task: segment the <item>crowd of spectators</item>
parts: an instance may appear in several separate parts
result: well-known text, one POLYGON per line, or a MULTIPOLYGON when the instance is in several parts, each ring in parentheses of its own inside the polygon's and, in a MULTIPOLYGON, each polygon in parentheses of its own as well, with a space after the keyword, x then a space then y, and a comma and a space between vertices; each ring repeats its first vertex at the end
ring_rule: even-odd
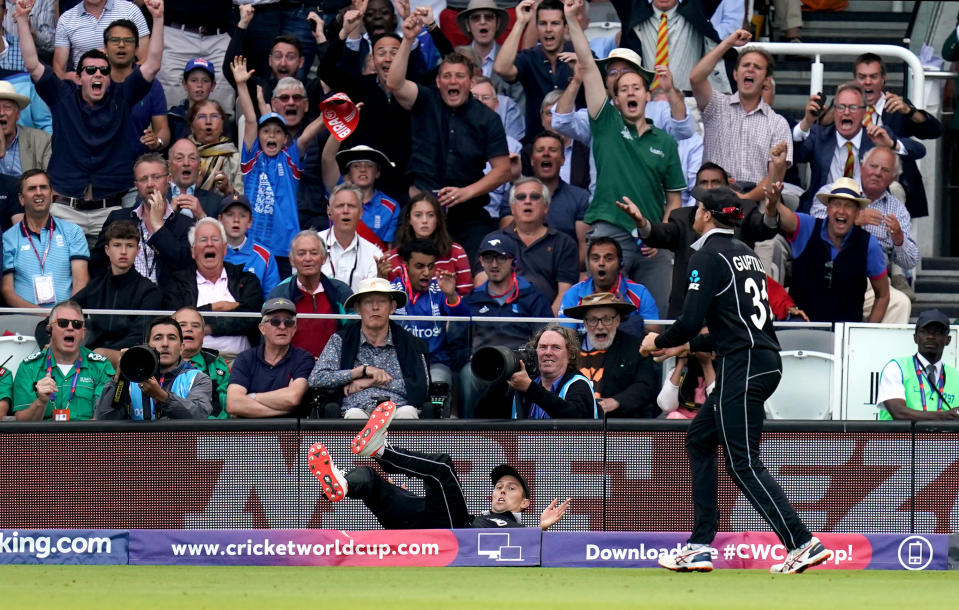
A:
MULTIPOLYGON (((610 38, 587 38, 589 15, 584 0, 434 2, 223 0, 18 0, 0 3, 0 224, 4 231, 1 293, 6 307, 54 309, 36 328, 38 352, 23 360, 13 375, 0 370, 0 414, 26 420, 266 417, 310 414, 366 418, 379 400, 392 399, 403 416, 450 412, 460 417, 686 417, 701 405, 715 375, 709 354, 693 354, 676 364, 661 392, 657 365, 637 352, 643 334, 680 312, 686 291, 686 263, 695 245, 693 188, 732 188, 744 202, 736 237, 761 253, 776 317, 826 321, 906 322, 910 315, 909 278, 920 257, 910 222, 928 211, 916 162, 943 129, 937 119, 885 87, 886 67, 879 55, 863 54, 850 65, 850 80, 822 97, 812 95, 798 123, 774 110, 774 57, 749 43, 742 0, 612 0, 623 29, 610 38), (469 356, 487 347, 525 348, 519 369, 491 378, 472 369, 469 356), (123 354, 144 342, 158 354, 157 378, 125 385, 123 354), (84 309, 173 310, 172 318, 124 314, 84 316, 84 309), (471 316, 473 324, 441 322, 436 316, 471 316), (809 181, 800 182, 793 164, 808 164, 809 181), (556 318, 566 321, 546 326, 523 318, 556 318), (437 392, 447 395, 441 412, 431 408, 437 392)), ((799 40, 795 2, 777 2, 777 34, 784 40, 799 40)))

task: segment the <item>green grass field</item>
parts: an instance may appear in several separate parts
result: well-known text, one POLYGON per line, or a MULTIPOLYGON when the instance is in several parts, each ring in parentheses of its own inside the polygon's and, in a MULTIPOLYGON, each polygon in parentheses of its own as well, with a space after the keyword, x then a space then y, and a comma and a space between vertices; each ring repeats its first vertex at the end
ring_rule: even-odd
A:
POLYGON ((514 610, 570 608, 607 610, 642 607, 665 608, 857 608, 878 607, 938 608, 955 607, 959 578, 955 572, 813 571, 793 576, 775 576, 759 571, 715 571, 709 574, 678 574, 650 569, 437 568, 207 567, 91 566, 1 566, 0 571, 0 608, 216 608, 277 610, 283 608, 365 610, 426 610, 503 608, 514 610))

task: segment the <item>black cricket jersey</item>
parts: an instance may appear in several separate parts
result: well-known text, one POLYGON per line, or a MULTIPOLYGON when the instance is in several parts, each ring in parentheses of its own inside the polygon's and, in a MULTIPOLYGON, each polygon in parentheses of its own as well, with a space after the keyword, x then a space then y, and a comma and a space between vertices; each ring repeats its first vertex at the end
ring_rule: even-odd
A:
POLYGON ((472 528, 498 528, 505 527, 509 528, 524 527, 521 523, 518 522, 515 515, 511 512, 501 513, 486 512, 472 517, 467 527, 472 528))
POLYGON ((656 339, 656 345, 661 348, 679 346, 696 337, 704 324, 709 328, 709 338, 693 343, 694 351, 715 350, 720 357, 746 349, 764 348, 779 351, 780 347, 775 336, 772 314, 768 299, 766 273, 763 265, 752 249, 733 237, 733 230, 713 229, 693 246, 700 246, 689 260, 687 277, 689 282, 682 313, 674 324, 656 339))

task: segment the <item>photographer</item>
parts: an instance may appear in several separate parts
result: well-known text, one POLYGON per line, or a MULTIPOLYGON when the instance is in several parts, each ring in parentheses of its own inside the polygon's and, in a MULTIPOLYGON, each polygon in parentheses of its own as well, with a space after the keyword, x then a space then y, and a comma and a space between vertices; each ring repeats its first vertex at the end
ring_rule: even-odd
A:
POLYGON ((95 416, 97 420, 114 419, 151 420, 164 418, 175 419, 207 419, 212 411, 212 382, 206 374, 197 370, 191 363, 182 361, 182 331, 177 321, 170 316, 160 316, 151 321, 147 334, 148 345, 156 352, 158 363, 154 376, 140 383, 130 383, 123 372, 125 363, 122 355, 120 370, 104 388, 97 403, 95 416))
POLYGON ((579 341, 574 330, 551 323, 538 331, 528 344, 530 352, 535 349, 536 366, 539 371, 529 371, 526 362, 520 360, 519 369, 506 380, 509 390, 506 394, 507 400, 503 400, 504 383, 493 383, 480 399, 476 409, 477 417, 507 419, 598 418, 598 410, 594 397, 592 383, 578 372, 579 341))

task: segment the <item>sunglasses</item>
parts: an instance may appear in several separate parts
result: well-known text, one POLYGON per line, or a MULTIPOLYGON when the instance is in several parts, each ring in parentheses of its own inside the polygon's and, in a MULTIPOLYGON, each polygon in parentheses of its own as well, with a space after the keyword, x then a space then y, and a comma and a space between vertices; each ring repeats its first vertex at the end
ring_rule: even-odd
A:
POLYGON ((109 65, 106 66, 84 66, 81 71, 89 75, 93 75, 98 72, 103 75, 107 75, 112 71, 109 65))
POLYGON ((54 322, 61 328, 66 329, 67 327, 72 325, 73 329, 78 330, 82 329, 85 324, 83 320, 56 319, 54 322))
POLYGON ((514 199, 517 201, 523 201, 529 199, 533 201, 537 201, 543 199, 543 194, 534 192, 532 193, 519 193, 514 195, 514 199))
POLYGON ((296 326, 296 320, 291 318, 271 318, 266 321, 272 326, 275 327, 280 327, 281 325, 286 328, 291 328, 296 326))
POLYGON ((286 103, 291 101, 296 102, 300 102, 307 98, 306 96, 299 94, 280 94, 273 97, 283 103, 286 103))

